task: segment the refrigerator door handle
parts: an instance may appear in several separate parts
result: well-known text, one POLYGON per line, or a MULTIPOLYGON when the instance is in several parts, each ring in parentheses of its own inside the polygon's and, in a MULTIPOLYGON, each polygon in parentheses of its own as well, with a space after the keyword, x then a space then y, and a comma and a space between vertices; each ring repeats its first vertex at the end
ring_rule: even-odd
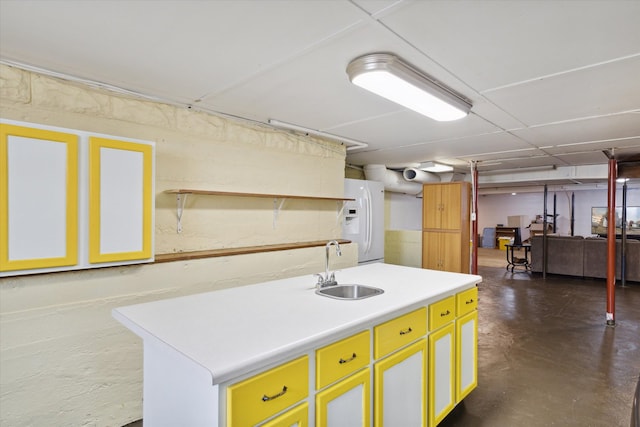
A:
POLYGON ((366 215, 366 220, 367 224, 366 233, 366 242, 365 253, 369 253, 371 249, 372 243, 372 232, 373 234, 372 225, 373 227, 372 220, 372 209, 371 192, 368 186, 365 187, 366 215))

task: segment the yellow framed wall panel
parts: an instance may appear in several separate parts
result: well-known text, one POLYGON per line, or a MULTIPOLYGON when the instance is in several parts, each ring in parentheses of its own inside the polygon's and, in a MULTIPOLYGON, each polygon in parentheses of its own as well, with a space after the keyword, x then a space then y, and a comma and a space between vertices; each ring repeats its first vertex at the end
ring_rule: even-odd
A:
POLYGON ((152 253, 152 222, 153 180, 152 146, 119 140, 95 137, 89 137, 89 263, 98 263, 151 258, 152 253))
POLYGON ((145 263, 153 261, 155 143, 151 141, 132 139, 122 139, 108 135, 0 118, 0 277, 85 269, 121 265, 145 263))
POLYGON ((78 135, 0 122, 0 272, 70 266, 78 264, 78 135))

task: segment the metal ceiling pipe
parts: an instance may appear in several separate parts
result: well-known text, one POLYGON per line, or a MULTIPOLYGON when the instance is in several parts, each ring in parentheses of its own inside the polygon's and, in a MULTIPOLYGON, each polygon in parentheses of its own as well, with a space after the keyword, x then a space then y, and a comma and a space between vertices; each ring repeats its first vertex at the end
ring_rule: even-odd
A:
POLYGON ((615 326, 615 269, 616 254, 615 250, 616 238, 616 233, 615 229, 616 223, 615 213, 616 201, 616 191, 617 163, 615 159, 610 157, 608 163, 608 186, 607 241, 607 281, 606 324, 610 326, 615 326))

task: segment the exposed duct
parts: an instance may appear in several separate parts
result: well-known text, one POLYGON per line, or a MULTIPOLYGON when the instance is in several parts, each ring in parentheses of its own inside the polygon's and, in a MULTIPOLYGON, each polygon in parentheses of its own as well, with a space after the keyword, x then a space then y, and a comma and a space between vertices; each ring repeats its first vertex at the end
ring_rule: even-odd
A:
POLYGON ((422 192, 422 184, 405 180, 402 173, 387 169, 385 165, 364 165, 364 173, 367 180, 370 180, 382 182, 386 191, 388 191, 416 195, 422 192))
POLYGON ((416 182, 421 183, 429 183, 440 182, 440 177, 436 174, 418 169, 414 168, 405 168, 402 174, 404 179, 408 181, 416 182))

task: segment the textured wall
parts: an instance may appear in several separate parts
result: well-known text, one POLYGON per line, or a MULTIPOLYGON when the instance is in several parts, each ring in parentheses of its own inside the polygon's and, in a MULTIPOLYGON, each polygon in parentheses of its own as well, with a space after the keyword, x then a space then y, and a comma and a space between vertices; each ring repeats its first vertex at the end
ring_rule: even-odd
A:
MULTIPOLYGON (((269 128, 148 101, 126 97, 0 65, 0 114, 2 118, 156 141, 156 209, 155 252, 162 253, 339 238, 336 202, 287 201, 273 228, 273 200, 265 199, 189 196, 183 218, 184 233, 176 234, 176 197, 163 192, 169 188, 187 188, 342 197, 346 151, 340 145, 313 138, 299 137, 269 128)), ((110 317, 111 310, 118 306, 322 271, 324 248, 296 250, 189 261, 28 276, 0 279, 0 424, 10 426, 120 426, 141 417, 142 356, 140 340, 110 317)), ((342 257, 332 262, 336 269, 356 264, 356 245, 346 245, 342 257)))

